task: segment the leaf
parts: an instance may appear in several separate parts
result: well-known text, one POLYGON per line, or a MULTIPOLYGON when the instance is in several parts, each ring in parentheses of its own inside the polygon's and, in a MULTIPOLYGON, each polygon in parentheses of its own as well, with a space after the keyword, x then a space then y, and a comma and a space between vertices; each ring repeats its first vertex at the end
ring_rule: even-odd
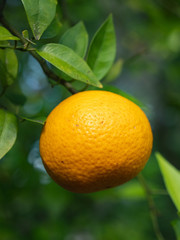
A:
POLYGON ((180 240, 180 220, 179 219, 174 221, 173 220, 172 225, 176 234, 176 240, 180 240))
POLYGON ((59 20, 58 16, 56 15, 52 22, 51 23, 45 31, 42 36, 43 40, 44 39, 52 38, 56 36, 60 33, 62 26, 62 24, 59 20))
POLYGON ((90 45, 90 48, 88 54, 87 62, 93 71, 96 76, 97 76, 98 80, 101 80, 107 73, 111 67, 115 57, 116 47, 116 40, 113 22, 111 14, 108 18, 99 29, 95 35, 90 45))
POLYGON ((52 21, 55 16, 57 0, 21 0, 24 6, 31 29, 36 40, 39 40, 44 31, 45 31, 52 21))
POLYGON ((67 30, 63 35, 60 40, 60 43, 74 50, 77 54, 83 58, 85 55, 87 50, 88 42, 88 34, 83 23, 81 21, 74 26, 67 30))
POLYGON ((46 117, 42 116, 34 118, 29 118, 22 116, 20 116, 21 118, 27 121, 40 124, 43 125, 44 125, 45 121, 46 121, 46 117))
POLYGON ((23 106, 25 103, 27 99, 26 96, 23 95, 19 93, 14 93, 14 91, 12 89, 10 90, 7 92, 6 91, 6 96, 11 102, 12 103, 15 105, 19 106, 23 106))
POLYGON ((123 64, 123 60, 121 59, 119 59, 111 68, 106 77, 104 81, 104 82, 109 83, 116 79, 120 74, 122 72, 123 64))
POLYGON ((164 158, 163 157, 160 153, 157 152, 156 155, 156 157, 158 161, 161 172, 163 176, 166 187, 168 192, 178 211, 180 212, 180 171, 179 171, 164 158))
MULTIPOLYGON (((143 108, 141 107, 145 107, 143 103, 142 103, 137 99, 131 95, 113 86, 107 85, 103 85, 103 88, 99 89, 100 90, 109 91, 115 93, 124 97, 128 99, 136 104, 140 107, 143 108)), ((88 90, 95 90, 98 88, 90 87, 89 86, 88 90)))
POLYGON ((18 70, 18 60, 15 53, 13 49, 7 49, 1 50, 0 48, 0 65, 1 77, 3 84, 3 85, 8 86, 12 84, 17 76, 18 70))
POLYGON ((60 70, 62 71, 74 79, 90 84, 95 86, 100 87, 102 86, 97 79, 85 61, 72 50, 69 48, 65 46, 60 44, 50 43, 51 44, 44 45, 41 49, 37 50, 37 53, 42 57, 60 70))
POLYGON ((29 34, 28 30, 24 30, 22 31, 22 35, 27 41, 29 38, 29 34))
POLYGON ((11 40, 20 40, 18 37, 14 36, 5 28, 1 26, 0 27, 0 41, 11 40))
POLYGON ((0 109, 0 159, 11 149, 15 142, 17 135, 17 118, 12 114, 2 109, 0 109))

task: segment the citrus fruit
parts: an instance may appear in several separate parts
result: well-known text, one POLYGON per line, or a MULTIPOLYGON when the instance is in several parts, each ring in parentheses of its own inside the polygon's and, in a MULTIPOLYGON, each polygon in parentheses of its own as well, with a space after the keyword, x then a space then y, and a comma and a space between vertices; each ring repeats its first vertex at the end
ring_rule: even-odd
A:
POLYGON ((126 182, 136 176, 144 167, 151 153, 153 137, 150 124, 144 112, 135 104, 129 100, 112 92, 96 90, 98 91, 87 91, 78 93, 66 99, 53 109, 47 118, 40 137, 40 153, 45 167, 48 173, 54 181, 64 188, 70 191, 80 193, 89 193, 117 186, 126 182))

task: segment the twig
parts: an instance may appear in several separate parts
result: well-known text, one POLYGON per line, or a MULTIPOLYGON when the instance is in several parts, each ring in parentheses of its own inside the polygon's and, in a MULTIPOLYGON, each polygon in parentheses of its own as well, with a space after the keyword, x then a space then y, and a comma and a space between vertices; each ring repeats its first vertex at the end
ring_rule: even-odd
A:
MULTIPOLYGON (((77 93, 77 91, 72 87, 70 83, 67 82, 63 79, 62 79, 57 75, 50 69, 48 67, 45 60, 40 57, 34 50, 29 50, 28 48, 29 53, 38 61, 44 72, 47 76, 48 77, 52 79, 58 83, 63 85, 65 87, 73 94, 77 93)), ((23 44, 27 43, 26 42, 26 40, 22 37, 20 33, 10 26, 9 24, 1 14, 0 19, 0 21, 4 27, 5 27, 14 35, 18 37, 23 44)))
POLYGON ((157 212, 155 204, 153 199, 151 190, 147 184, 142 174, 140 173, 137 177, 145 192, 147 199, 150 211, 150 214, 154 230, 155 233, 158 240, 164 240, 164 238, 160 230, 157 217, 157 212))
POLYGON ((24 46, 19 46, 5 45, 1 46, 0 44, 0 49, 7 49, 7 48, 21 51, 34 51, 35 49, 36 48, 31 48, 25 49, 24 46))

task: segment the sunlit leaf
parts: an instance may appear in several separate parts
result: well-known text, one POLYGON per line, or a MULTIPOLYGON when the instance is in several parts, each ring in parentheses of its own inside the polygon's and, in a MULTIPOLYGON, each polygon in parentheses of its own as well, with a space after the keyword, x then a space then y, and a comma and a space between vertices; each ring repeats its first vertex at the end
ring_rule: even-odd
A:
POLYGON ((83 23, 81 21, 74 26, 67 30, 63 35, 60 40, 60 43, 74 50, 79 56, 84 57, 86 53, 88 44, 88 34, 83 23))
POLYGON ((15 36, 14 36, 5 28, 1 26, 0 27, 0 41, 11 40, 19 40, 19 38, 15 36))
POLYGON ((116 47, 116 40, 114 27, 113 22, 111 14, 108 18, 99 29, 95 35, 90 45, 90 48, 88 54, 87 62, 99 80, 101 80, 107 73, 111 67, 113 63, 115 57, 116 47))
POLYGON ((16 119, 15 115, 12 114, 2 109, 0 109, 0 159, 11 149, 15 142, 17 135, 17 119, 16 119))
POLYGON ((17 76, 18 70, 18 60, 15 53, 13 49, 0 49, 0 64, 1 76, 1 80, 5 86, 11 85, 13 83, 17 76))
POLYGON ((156 157, 158 161, 162 175, 163 175, 164 180, 167 190, 177 209, 180 213, 180 171, 179 171, 164 158, 161 154, 157 152, 156 155, 156 157))
POLYGON ((74 79, 99 87, 101 87, 101 85, 85 61, 79 56, 71 49, 63 45, 59 44, 50 43, 50 44, 45 45, 37 51, 38 54, 53 65, 74 79))
POLYGON ((44 31, 45 31, 52 21, 54 19, 56 11, 57 0, 21 0, 24 6, 31 29, 36 40, 39 40, 44 31))

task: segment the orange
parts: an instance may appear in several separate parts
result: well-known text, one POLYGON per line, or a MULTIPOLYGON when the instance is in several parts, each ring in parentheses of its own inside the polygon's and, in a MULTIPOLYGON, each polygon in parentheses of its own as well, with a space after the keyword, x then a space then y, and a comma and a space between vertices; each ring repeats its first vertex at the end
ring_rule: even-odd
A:
POLYGON ((153 137, 149 121, 143 111, 135 104, 129 100, 117 94, 105 91, 84 91, 76 94, 66 99, 56 106, 47 118, 47 120, 43 128, 40 139, 40 152, 45 168, 54 181, 64 188, 70 191, 80 193, 89 193, 117 186, 126 182, 136 176, 144 167, 151 153, 153 137))

